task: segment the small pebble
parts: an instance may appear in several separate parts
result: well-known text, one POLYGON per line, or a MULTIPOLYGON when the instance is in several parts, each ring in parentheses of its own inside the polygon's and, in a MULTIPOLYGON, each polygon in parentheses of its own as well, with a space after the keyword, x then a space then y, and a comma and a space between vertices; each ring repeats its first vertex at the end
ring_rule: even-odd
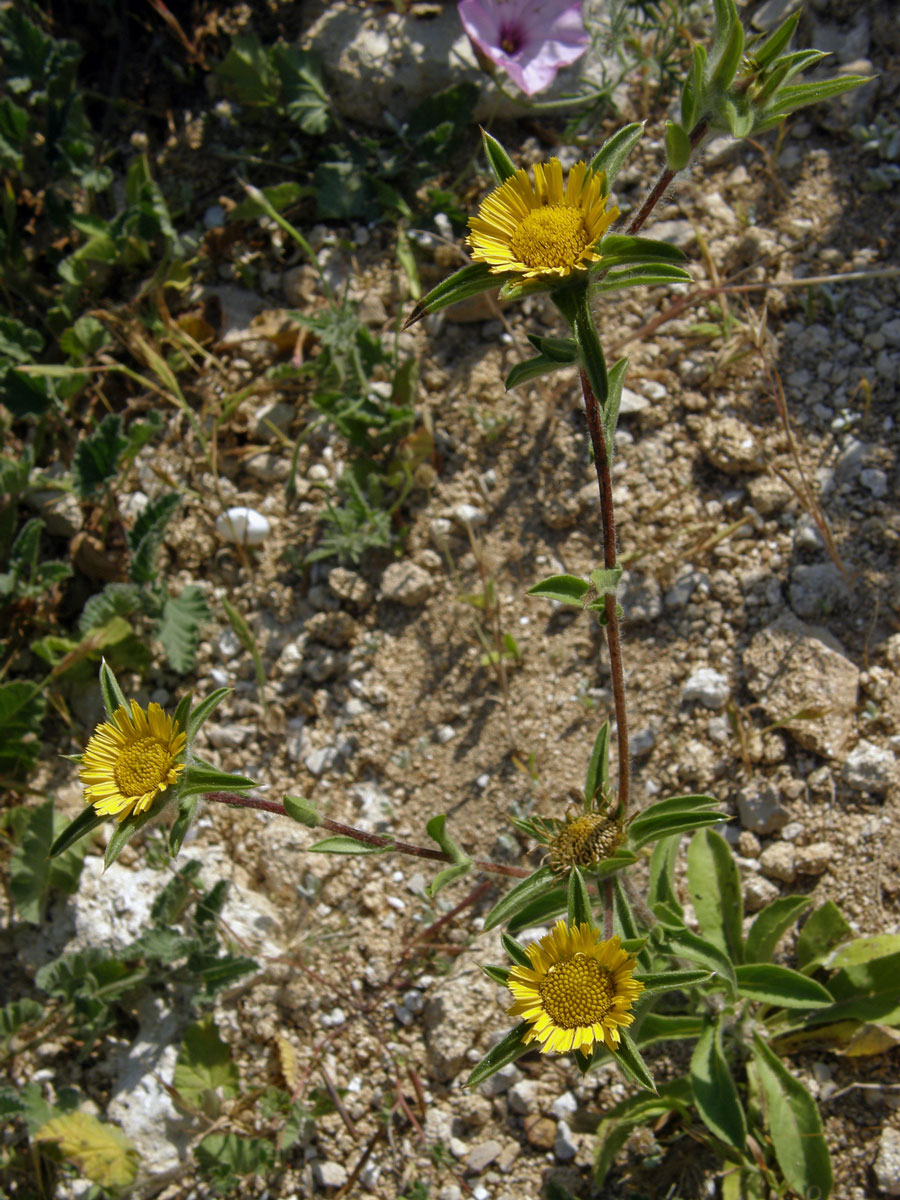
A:
POLYGON ((270 534, 271 528, 269 521, 262 514, 251 508, 244 506, 239 506, 228 509, 216 519, 216 530, 220 537, 236 544, 251 547, 262 544, 270 534))

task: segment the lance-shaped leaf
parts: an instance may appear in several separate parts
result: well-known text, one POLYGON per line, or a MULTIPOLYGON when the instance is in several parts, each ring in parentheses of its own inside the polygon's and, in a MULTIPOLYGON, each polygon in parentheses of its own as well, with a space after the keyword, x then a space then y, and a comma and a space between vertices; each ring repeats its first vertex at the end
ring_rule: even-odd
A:
POLYGON ((666 929, 665 945, 671 952, 709 969, 719 976, 724 983, 730 999, 735 1000, 737 993, 737 983, 733 964, 724 952, 715 944, 686 929, 666 929))
POLYGON ((584 597, 590 592, 590 584, 582 578, 569 575, 556 575, 545 579, 532 586, 525 594, 583 608, 584 597))
POLYGON ((656 263, 640 266, 612 270, 593 287, 597 293, 605 293, 630 287, 647 286, 666 286, 678 283, 690 283, 693 276, 685 269, 670 263, 656 263))
POLYGON ((518 941, 507 932, 501 933, 501 943, 504 949, 512 961, 517 965, 532 969, 533 965, 524 945, 518 941))
POLYGON ((725 94, 718 100, 717 111, 720 125, 725 127, 736 139, 745 137, 754 129, 756 117, 753 109, 745 97, 735 97, 730 94, 725 94))
POLYGON ((717 832, 707 829, 697 833, 691 841, 688 851, 688 881, 690 893, 703 935, 722 949, 734 963, 740 963, 743 955, 742 921, 743 917, 742 889, 738 869, 727 843, 717 832))
POLYGON ((743 55, 745 39, 744 29, 739 18, 732 21, 730 30, 720 53, 711 69, 712 81, 712 88, 725 90, 731 86, 743 55))
POLYGON ((813 1009, 827 1007, 833 1003, 833 998, 826 988, 813 979, 781 965, 770 963, 749 963, 735 966, 739 994, 766 1004, 789 1008, 813 1009))
POLYGON ((509 972, 508 968, 504 968, 496 965, 486 964, 479 964, 481 970, 485 976, 501 986, 507 986, 508 982, 509 972))
POLYGON ((592 926, 591 904, 584 878, 579 869, 575 867, 570 871, 567 893, 567 913, 569 926, 573 927, 585 923, 592 926))
POLYGON ((402 328, 407 329, 428 314, 488 290, 499 288, 504 281, 510 278, 509 274, 492 274, 487 263, 474 263, 464 267, 439 284, 418 301, 402 328))
POLYGON ((194 761, 187 765, 178 784, 179 796, 189 796, 214 791, 242 791, 257 787, 257 782, 251 778, 225 772, 202 762, 194 761))
POLYGON ((619 934, 623 941, 633 941, 639 938, 639 931, 621 876, 613 880, 614 888, 614 931, 619 934))
POLYGON ((108 818, 98 815, 92 806, 87 806, 77 817, 72 820, 53 842, 49 851, 49 858, 57 857, 104 822, 108 818))
POLYGON ((527 338, 534 348, 547 357, 561 364, 575 364, 578 359, 578 350, 573 338, 550 338, 528 333, 527 338))
POLYGON ((834 948, 849 940, 852 936, 852 929, 835 903, 828 899, 806 920, 798 936, 796 947, 797 960, 804 973, 809 973, 819 965, 834 948))
POLYGON ((571 363, 552 358, 542 354, 517 364, 512 368, 505 379, 504 386, 507 391, 539 377, 564 369, 572 365, 571 363))
POLYGON ((749 47, 748 56, 757 70, 765 69, 785 50, 792 38, 801 17, 801 12, 799 11, 789 16, 766 40, 760 40, 755 44, 749 47))
POLYGON ((530 1048, 523 1040, 531 1027, 528 1022, 522 1022, 494 1047, 489 1052, 473 1070, 465 1083, 467 1087, 473 1087, 485 1080, 502 1068, 527 1053, 530 1048))
POLYGON ((623 571, 620 566, 609 568, 598 568, 591 571, 589 577, 599 596, 615 595, 620 584, 623 571))
POLYGON ((498 184, 502 184, 508 179, 515 175, 517 170, 512 160, 500 142, 483 128, 481 130, 483 148, 488 164, 498 184))
POLYGON ((635 849, 673 835, 700 829, 715 825, 729 819, 729 814, 715 811, 709 812, 702 811, 673 812, 658 815, 636 818, 629 828, 629 843, 635 849))
POLYGON ((108 869, 138 830, 158 817, 171 795, 172 789, 167 789, 158 796, 148 811, 140 814, 132 814, 125 818, 117 824, 107 844, 104 856, 104 869, 108 869))
POLYGON ((609 761, 610 725, 608 720, 601 725, 595 738, 587 770, 585 784, 585 798, 589 803, 609 788, 609 761))
POLYGON ((657 973, 635 975, 634 978, 643 982, 645 993, 660 992, 686 988, 706 981, 710 978, 712 973, 707 970, 680 969, 657 973))
POLYGON ((683 88, 681 99, 681 123, 685 130, 692 131, 697 123, 705 105, 705 88, 706 48, 701 44, 696 44, 693 49, 691 66, 683 88))
POLYGON ((103 658, 100 669, 99 676, 102 697, 104 706, 108 719, 112 721, 116 710, 121 707, 127 708, 127 702, 113 672, 103 658))
POLYGON ((777 115, 783 116, 809 105, 830 99, 871 81, 873 77, 855 75, 827 80, 803 83, 779 88, 766 106, 762 115, 764 119, 768 120, 777 115))
POLYGON ((650 907, 654 909, 659 904, 664 904, 680 917, 682 913, 682 908, 675 891, 675 863, 680 839, 679 835, 670 835, 660 840, 655 847, 651 856, 649 886, 647 900, 650 907))
POLYGON ((720 1024, 710 1023, 699 1038, 691 1059, 690 1076, 695 1102, 703 1122, 718 1139, 742 1152, 746 1149, 747 1122, 735 1083, 722 1049, 720 1024))
POLYGON ((357 840, 351 836, 337 835, 322 840, 308 847, 308 852, 336 854, 376 854, 390 852, 393 848, 393 841, 389 839, 383 844, 375 845, 357 840))
POLYGON ((485 931, 507 922, 534 901, 551 890, 556 882, 556 878, 550 867, 543 867, 519 883, 500 899, 485 919, 484 927, 485 931))
POLYGON ((514 933, 520 930, 548 923, 565 913, 567 908, 567 887, 559 886, 540 896, 518 912, 509 922, 509 930, 514 933))
POLYGON ((569 286, 555 291, 552 296, 554 302, 572 329, 582 371, 585 376, 602 411, 606 402, 608 391, 606 362, 590 310, 588 280, 580 277, 569 286))
POLYGON ((827 57, 826 53, 813 49, 797 51, 784 55, 773 64, 753 87, 750 94, 755 108, 761 110, 778 89, 792 78, 827 57))
POLYGON ((433 898, 445 887, 470 871, 472 866, 471 859, 449 866, 440 871, 434 878, 431 883, 426 889, 426 893, 433 898))
POLYGON ((806 896, 788 896, 777 898, 758 913, 745 939, 744 958, 747 963, 762 962, 769 962, 780 938, 810 904, 812 900, 806 896))
POLYGON ((607 186, 604 189, 604 195, 608 194, 609 186, 615 178, 628 156, 635 147, 642 136, 644 128, 642 123, 632 123, 623 127, 606 140, 590 162, 589 167, 590 172, 605 172, 607 186))
POLYGON ((684 261, 684 255, 679 248, 667 242, 642 237, 618 234, 608 234, 601 242, 601 261, 596 266, 602 269, 620 265, 656 262, 665 262, 678 263, 684 261))
POLYGON ((653 1077, 643 1060, 634 1041, 626 1030, 620 1026, 619 1031, 619 1046, 615 1053, 615 1059, 620 1068, 629 1079, 643 1089, 652 1093, 656 1094, 657 1090, 653 1077))
POLYGON ((178 855, 186 835, 194 819, 199 802, 199 796, 180 797, 177 816, 169 831, 168 846, 170 856, 174 858, 178 855))
POLYGON ((615 436, 625 377, 629 362, 628 358, 624 357, 616 362, 608 372, 607 380, 608 384, 608 390, 607 399, 601 413, 601 422, 603 427, 606 453, 608 463, 611 468, 615 447, 615 436))
POLYGON ((189 744, 192 741, 197 732, 215 709, 230 692, 230 688, 222 687, 217 689, 201 701, 190 711, 186 726, 189 744))
POLYGON ((788 1186, 799 1195, 815 1195, 827 1200, 833 1185, 833 1175, 827 1146, 818 1109, 809 1092, 760 1038, 755 1035, 753 1043, 754 1060, 760 1084, 767 1124, 778 1164, 788 1186))
POLYGON ((705 1022, 701 1016, 692 1016, 661 1014, 651 1012, 646 1014, 641 1024, 637 1040, 644 1047, 661 1041, 678 1040, 696 1040, 703 1033, 705 1022))

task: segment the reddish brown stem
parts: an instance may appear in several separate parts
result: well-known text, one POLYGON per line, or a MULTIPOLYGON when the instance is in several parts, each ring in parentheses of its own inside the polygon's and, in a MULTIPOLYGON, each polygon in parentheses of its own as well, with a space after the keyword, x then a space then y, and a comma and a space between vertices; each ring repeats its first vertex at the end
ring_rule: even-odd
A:
MULTIPOLYGON (((617 729, 618 767, 618 796, 622 817, 627 813, 630 793, 630 767, 625 685, 616 597, 608 594, 605 599, 606 630, 613 687, 617 729)), ((601 523, 605 565, 607 569, 616 567, 616 531, 611 479, 606 443, 598 402, 586 373, 582 370, 580 374, 600 496, 601 523)))
MULTIPOLYGON (((449 855, 442 851, 398 841, 387 835, 372 834, 326 818, 320 818, 317 826, 338 834, 348 836, 363 844, 430 860, 448 863, 453 861, 449 855)), ((203 795, 209 801, 287 816, 287 811, 281 803, 229 792, 210 792, 203 795)), ((473 859, 472 866, 481 871, 518 878, 526 878, 533 873, 526 869, 493 862, 488 860, 473 859)))
MULTIPOLYGON (((636 235, 646 222, 656 205, 662 197, 677 173, 667 167, 662 173, 637 214, 632 220, 628 228, 628 235, 636 235)), ((693 151, 706 134, 708 127, 704 120, 698 124, 690 134, 690 143, 693 151)))

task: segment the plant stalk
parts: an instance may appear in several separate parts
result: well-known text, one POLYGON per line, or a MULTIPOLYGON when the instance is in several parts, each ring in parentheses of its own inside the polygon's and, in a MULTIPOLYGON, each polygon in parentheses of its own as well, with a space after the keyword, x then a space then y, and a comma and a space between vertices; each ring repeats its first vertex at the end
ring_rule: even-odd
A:
MULTIPOLYGON (((325 818, 320 818, 317 825, 333 833, 350 837, 363 844, 430 860, 449 863, 453 861, 448 854, 442 851, 398 841, 390 836, 374 834, 325 818)), ((283 804, 251 796, 227 792, 210 792, 204 794, 204 800, 286 816, 287 812, 283 804)), ((472 866, 480 871, 518 878, 527 878, 533 871, 487 860, 473 859, 472 866)))
MULTIPOLYGON (((633 236, 638 233, 646 222, 655 206, 660 200, 678 172, 674 171, 667 167, 663 171, 636 215, 628 226, 628 234, 633 236)), ((690 144, 693 151, 707 134, 708 126, 706 121, 702 121, 695 126, 690 135, 690 144)))
MULTIPOLYGON (((630 765, 625 685, 616 595, 606 595, 605 600, 606 630, 613 687, 617 732, 618 796, 622 818, 627 814, 630 795, 630 765)), ((599 404, 586 373, 582 369, 580 376, 600 496, 601 522, 605 568, 610 569, 617 565, 616 531, 610 467, 599 404)))

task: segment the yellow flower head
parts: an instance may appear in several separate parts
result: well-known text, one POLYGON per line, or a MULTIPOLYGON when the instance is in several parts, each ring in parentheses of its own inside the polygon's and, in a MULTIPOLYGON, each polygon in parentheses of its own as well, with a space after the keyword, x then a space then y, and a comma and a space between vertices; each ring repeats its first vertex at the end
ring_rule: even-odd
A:
POLYGON ((597 249, 599 241, 619 214, 617 207, 606 209, 605 178, 603 172, 591 172, 583 161, 578 163, 570 170, 564 189, 562 167, 558 159, 553 158, 546 164, 534 164, 534 185, 522 168, 485 198, 477 216, 470 218, 469 244, 474 261, 487 263, 492 273, 517 272, 526 279, 566 276, 585 269, 602 258, 597 249))
POLYGON ((175 782, 185 765, 175 760, 186 746, 186 733, 154 702, 146 712, 132 699, 129 712, 123 705, 116 710, 111 723, 100 723, 83 753, 79 771, 87 802, 93 805, 98 815, 117 815, 120 821, 131 814, 144 812, 160 792, 175 782))
POLYGON ((618 1026, 629 1026, 634 1019, 631 1010, 644 985, 631 977, 637 963, 622 948, 618 937, 603 941, 599 931, 586 923, 571 927, 560 919, 551 933, 525 948, 533 967, 513 965, 508 975, 508 985, 516 999, 508 1014, 521 1017, 533 1027, 524 1036, 524 1042, 540 1041, 541 1052, 565 1053, 580 1049, 589 1053, 595 1043, 603 1043, 614 1052, 619 1042, 618 1026))

